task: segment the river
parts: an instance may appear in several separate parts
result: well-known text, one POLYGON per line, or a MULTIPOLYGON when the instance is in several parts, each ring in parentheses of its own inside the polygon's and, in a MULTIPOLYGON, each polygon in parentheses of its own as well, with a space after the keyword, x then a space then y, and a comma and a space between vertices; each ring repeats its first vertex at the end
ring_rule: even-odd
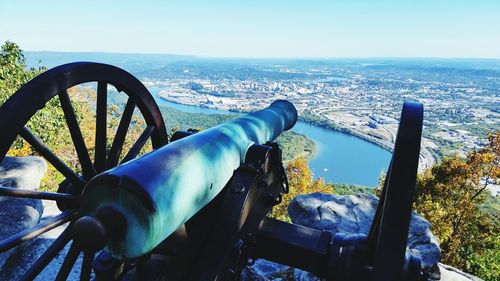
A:
MULTIPOLYGON (((357 137, 348 134, 330 130, 299 121, 292 130, 305 135, 316 143, 317 147, 316 153, 310 160, 309 164, 314 174, 315 178, 319 176, 323 177, 328 182, 362 185, 372 187, 378 185, 378 181, 381 171, 385 171, 389 165, 391 154, 390 152, 374 144, 357 137)), ((182 111, 193 113, 220 114, 236 114, 233 112, 227 111, 180 104, 169 102, 157 97, 153 90, 155 98, 160 106, 172 107, 182 111)))

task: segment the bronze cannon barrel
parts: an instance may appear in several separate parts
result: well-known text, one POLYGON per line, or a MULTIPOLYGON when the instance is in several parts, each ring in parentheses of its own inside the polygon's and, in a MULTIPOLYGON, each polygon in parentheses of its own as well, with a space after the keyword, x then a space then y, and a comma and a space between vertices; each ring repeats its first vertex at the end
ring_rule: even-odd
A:
POLYGON ((82 214, 100 219, 107 234, 106 250, 118 258, 131 258, 140 256, 150 251, 212 200, 224 187, 233 175, 233 171, 242 164, 249 147, 254 144, 261 144, 275 139, 284 131, 293 127, 297 119, 297 111, 289 101, 279 100, 272 103, 269 107, 244 116, 232 121, 176 141, 136 159, 127 162, 97 176, 87 184, 82 195, 82 214), (118 215, 109 217, 110 212, 118 215))

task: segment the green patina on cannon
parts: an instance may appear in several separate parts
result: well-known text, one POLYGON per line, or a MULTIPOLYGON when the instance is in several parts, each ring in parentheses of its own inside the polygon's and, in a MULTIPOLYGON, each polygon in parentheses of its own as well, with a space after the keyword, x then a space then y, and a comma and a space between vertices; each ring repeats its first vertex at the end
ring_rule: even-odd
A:
POLYGON ((40 75, 22 87, 0 107, 0 161, 19 136, 65 177, 55 193, 0 187, 0 195, 56 201, 61 213, 27 230, 0 241, 0 252, 4 252, 59 226, 65 225, 61 234, 25 272, 21 280, 32 280, 71 242, 55 280, 66 280, 79 255, 83 252, 80 280, 115 280, 239 280, 241 272, 258 257, 305 270, 330 280, 365 280, 382 281, 427 280, 428 276, 421 270, 420 259, 406 251, 409 224, 416 178, 422 129, 423 107, 420 103, 409 102, 404 104, 393 154, 377 211, 368 236, 345 236, 278 221, 267 217, 273 206, 281 203, 281 196, 288 188, 279 146, 272 142, 280 133, 293 127, 297 119, 297 111, 289 101, 275 101, 268 107, 222 125, 197 133, 177 131, 169 141, 161 114, 152 96, 140 81, 122 69, 99 63, 80 62, 59 66, 40 75), (72 169, 25 125, 52 98, 59 99, 81 169, 78 173, 72 169), (96 84, 95 153, 88 151, 67 89, 88 82, 96 84), (108 85, 112 85, 128 98, 110 148, 107 141, 108 85), (146 127, 127 152, 122 152, 135 107, 144 118, 146 127), (147 140, 151 140, 153 151, 138 157, 147 140))
POLYGON ((109 170, 91 180, 86 186, 82 196, 82 212, 96 217, 100 210, 114 209, 114 213, 120 213, 124 224, 116 238, 109 241, 108 248, 113 255, 128 258, 134 258, 149 252, 207 204, 220 192, 233 176, 233 172, 244 162, 248 149, 254 144, 264 144, 277 138, 281 132, 293 127, 297 119, 297 113, 293 105, 286 101, 276 101, 267 108, 250 114, 233 121, 176 141, 155 151, 109 170))

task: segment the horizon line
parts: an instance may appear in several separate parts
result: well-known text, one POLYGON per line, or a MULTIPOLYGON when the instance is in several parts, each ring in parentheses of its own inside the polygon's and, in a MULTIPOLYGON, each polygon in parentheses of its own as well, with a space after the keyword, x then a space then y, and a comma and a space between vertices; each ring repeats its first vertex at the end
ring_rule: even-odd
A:
POLYGON ((309 57, 305 56, 289 57, 256 57, 250 56, 246 57, 242 56, 213 56, 207 55, 185 54, 174 53, 152 52, 129 52, 97 51, 65 51, 43 50, 23 50, 24 52, 41 53, 74 53, 97 54, 108 54, 131 55, 163 55, 168 56, 189 57, 203 59, 225 59, 258 60, 324 60, 347 59, 427 59, 450 60, 500 60, 500 57, 448 57, 426 56, 343 56, 315 57, 313 56, 309 57))

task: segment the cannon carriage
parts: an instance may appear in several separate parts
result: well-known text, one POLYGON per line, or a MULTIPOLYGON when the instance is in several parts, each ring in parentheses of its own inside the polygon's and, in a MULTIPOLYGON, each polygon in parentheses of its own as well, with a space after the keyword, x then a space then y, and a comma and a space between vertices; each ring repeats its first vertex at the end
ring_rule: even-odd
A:
POLYGON ((57 201, 61 214, 0 242, 0 252, 4 252, 58 226, 65 225, 65 230, 23 275, 22 280, 33 280, 67 244, 71 245, 55 279, 66 280, 79 255, 83 253, 80 280, 158 280, 239 280, 241 271, 259 257, 305 270, 329 280, 425 280, 427 276, 421 271, 419 258, 407 252, 406 247, 419 155, 423 113, 422 104, 409 102, 404 104, 393 154, 377 211, 368 236, 345 236, 278 221, 267 217, 273 206, 281 203, 281 196, 288 188, 279 146, 272 141, 283 131, 292 128, 297 119, 297 112, 289 101, 276 101, 266 108, 202 132, 176 132, 169 141, 161 113, 152 96, 140 81, 122 69, 105 64, 81 62, 59 66, 38 76, 18 90, 0 109, 0 161, 4 158, 15 139, 21 137, 66 178, 59 184, 57 192, 43 192, 1 187, 0 195, 57 201), (81 168, 79 172, 72 170, 25 125, 52 98, 59 99, 81 168), (91 155, 86 146, 67 89, 88 82, 96 83, 95 151, 91 155), (107 148, 107 129, 108 84, 125 94, 127 101, 111 146, 107 148), (128 151, 122 151, 135 107, 145 119, 146 127, 128 151), (139 157, 139 153, 150 139, 153 151, 139 157))

